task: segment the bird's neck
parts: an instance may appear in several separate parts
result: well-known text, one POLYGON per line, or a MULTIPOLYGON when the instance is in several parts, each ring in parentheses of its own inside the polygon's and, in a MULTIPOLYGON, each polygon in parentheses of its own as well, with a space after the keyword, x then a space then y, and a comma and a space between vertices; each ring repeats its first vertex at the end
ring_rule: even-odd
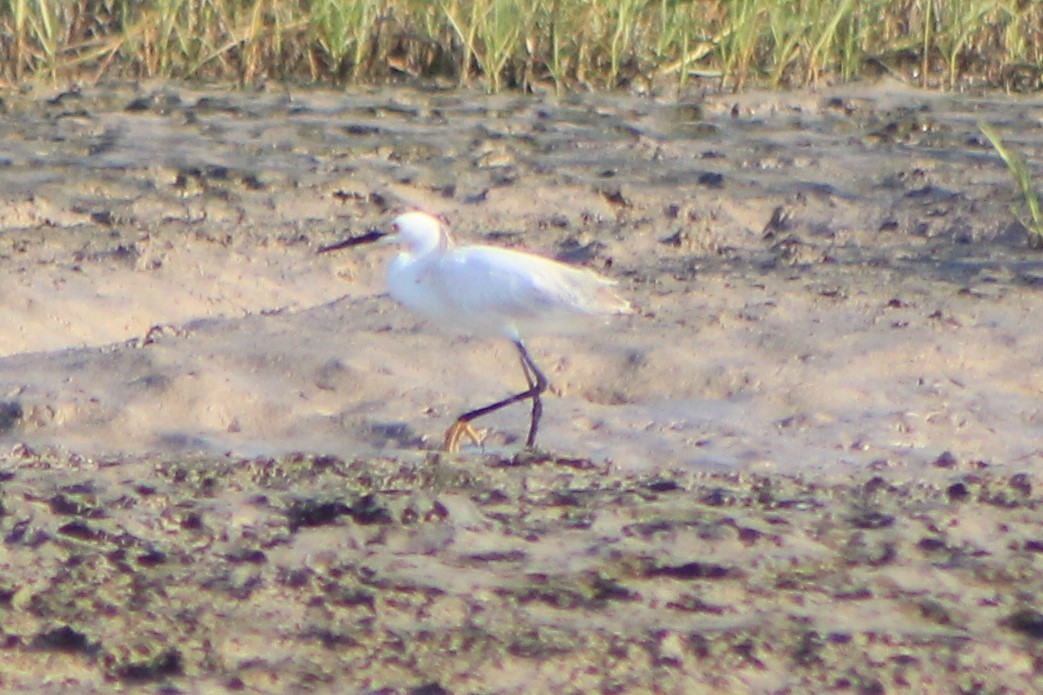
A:
POLYGON ((452 241, 447 232, 443 229, 437 233, 415 241, 409 248, 408 254, 416 259, 434 255, 440 255, 446 253, 453 245, 452 241))

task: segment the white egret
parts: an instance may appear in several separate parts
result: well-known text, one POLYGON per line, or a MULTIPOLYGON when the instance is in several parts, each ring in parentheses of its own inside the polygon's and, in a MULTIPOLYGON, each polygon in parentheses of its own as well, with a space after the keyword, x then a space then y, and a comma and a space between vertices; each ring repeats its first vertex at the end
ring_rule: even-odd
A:
POLYGON ((541 398, 549 382, 530 355, 522 336, 574 330, 582 325, 581 319, 631 313, 630 304, 612 291, 614 282, 593 272, 520 251, 481 245, 455 246, 444 224, 429 214, 413 210, 395 217, 388 232, 377 230, 321 248, 321 253, 372 242, 404 246, 387 268, 387 284, 390 295, 409 310, 459 333, 509 339, 518 350, 528 389, 511 396, 460 415, 444 436, 444 449, 457 452, 462 437, 466 436, 479 446, 482 441, 471 425, 474 420, 510 405, 531 399, 532 407, 526 446, 534 447, 543 408, 541 398))

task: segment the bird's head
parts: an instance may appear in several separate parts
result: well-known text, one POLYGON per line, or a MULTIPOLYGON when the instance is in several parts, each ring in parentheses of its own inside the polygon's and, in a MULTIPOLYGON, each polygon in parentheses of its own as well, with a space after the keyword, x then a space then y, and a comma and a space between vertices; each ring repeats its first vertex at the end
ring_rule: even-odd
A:
POLYGON ((343 240, 319 249, 317 253, 324 253, 362 244, 375 243, 382 245, 402 245, 408 247, 414 253, 446 248, 449 244, 449 237, 444 225, 438 218, 422 211, 411 211, 399 215, 393 219, 387 229, 372 229, 361 235, 343 240))

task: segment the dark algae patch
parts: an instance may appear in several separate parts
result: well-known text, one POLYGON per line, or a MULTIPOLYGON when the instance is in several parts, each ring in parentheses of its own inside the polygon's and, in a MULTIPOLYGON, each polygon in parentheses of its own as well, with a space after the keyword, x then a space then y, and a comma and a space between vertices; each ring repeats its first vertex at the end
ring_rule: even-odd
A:
POLYGON ((88 693, 144 685, 179 693, 208 688, 269 692, 329 690, 398 692, 659 691, 1028 692, 1043 687, 1037 668, 1043 636, 1043 543, 1038 474, 1033 470, 960 463, 913 473, 854 470, 816 476, 659 470, 652 474, 625 473, 612 465, 540 454, 504 460, 492 455, 448 457, 423 453, 351 460, 300 454, 279 458, 142 458, 105 462, 24 452, 6 461, 0 535, 5 690, 60 686, 88 693))

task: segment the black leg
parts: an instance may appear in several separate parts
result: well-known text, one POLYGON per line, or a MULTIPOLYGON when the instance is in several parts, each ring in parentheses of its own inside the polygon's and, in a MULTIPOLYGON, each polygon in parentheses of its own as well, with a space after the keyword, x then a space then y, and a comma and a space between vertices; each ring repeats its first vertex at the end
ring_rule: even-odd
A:
POLYGON ((548 387, 547 379, 539 369, 521 342, 517 342, 516 346, 519 351, 524 371, 532 393, 532 408, 530 422, 530 428, 526 443, 527 448, 532 448, 535 443, 539 423, 543 410, 541 395, 548 387))
POLYGON ((520 363, 522 367, 528 387, 531 389, 536 385, 536 378, 533 374, 528 362, 526 360, 524 355, 519 350, 520 363))
MULTIPOLYGON (((535 393, 532 399, 532 408, 530 420, 530 428, 527 440, 527 447, 531 448, 534 444, 535 438, 535 432, 542 414, 542 402, 540 397, 540 393, 535 393)), ((522 352, 523 348, 519 350, 520 361, 530 392, 537 387, 538 379, 533 370, 535 364, 530 368, 531 355, 527 361, 527 353, 522 352)), ((535 369, 536 374, 539 374, 539 370, 535 369)))
POLYGON ((548 388, 548 382, 531 357, 525 347, 520 341, 516 341, 515 345, 519 352, 523 369, 529 389, 504 399, 460 415, 455 423, 446 433, 445 448, 450 451, 455 451, 460 436, 469 430, 469 422, 508 406, 526 400, 533 400, 529 431, 526 443, 527 448, 534 446, 542 411, 541 394, 548 388))

